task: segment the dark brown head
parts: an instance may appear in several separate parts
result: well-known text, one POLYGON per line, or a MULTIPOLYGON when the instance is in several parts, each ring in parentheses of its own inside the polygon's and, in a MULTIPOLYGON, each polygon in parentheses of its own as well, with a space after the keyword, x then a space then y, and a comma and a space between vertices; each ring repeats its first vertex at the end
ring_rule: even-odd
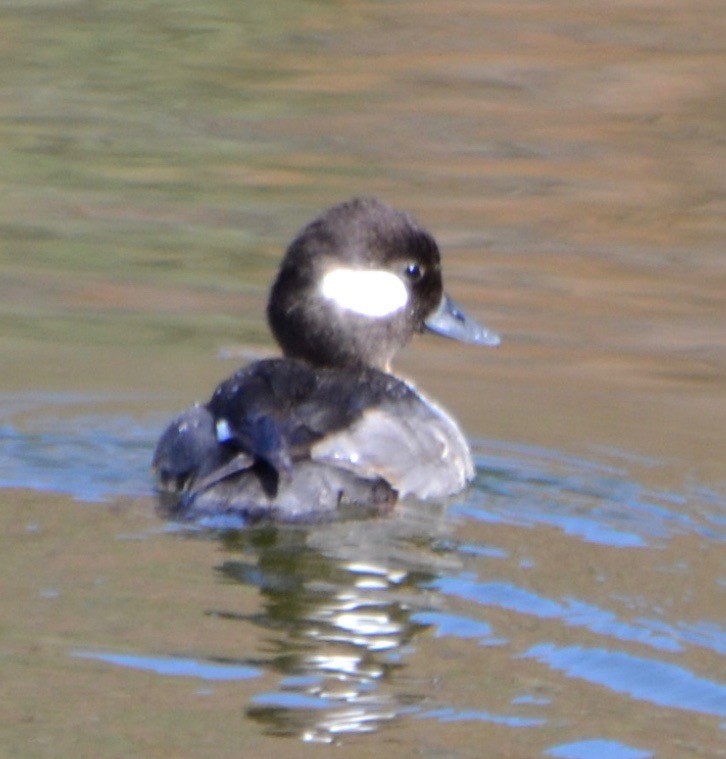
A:
POLYGON ((315 365, 353 368, 367 366, 388 369, 394 356, 414 334, 427 328, 470 342, 492 344, 494 337, 466 317, 443 293, 439 249, 433 237, 410 216, 372 198, 352 200, 329 209, 303 229, 290 245, 271 291, 267 314, 272 331, 286 356, 304 359, 315 365))

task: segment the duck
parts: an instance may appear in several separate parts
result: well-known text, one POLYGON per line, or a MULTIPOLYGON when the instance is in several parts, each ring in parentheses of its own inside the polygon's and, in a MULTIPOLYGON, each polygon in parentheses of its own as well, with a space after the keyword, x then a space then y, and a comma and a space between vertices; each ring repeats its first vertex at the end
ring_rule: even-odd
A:
POLYGON ((460 493, 474 477, 474 466, 467 440, 459 425, 444 409, 418 391, 412 383, 392 373, 393 357, 418 333, 429 332, 476 346, 497 346, 500 336, 472 318, 444 292, 440 250, 433 236, 410 215, 374 198, 360 197, 333 206, 308 223, 289 244, 270 292, 266 319, 283 356, 253 361, 220 383, 207 403, 197 403, 173 419, 159 438, 152 460, 161 510, 174 519, 204 525, 244 526, 261 522, 310 522, 339 516, 388 513, 401 499, 440 499, 460 493))

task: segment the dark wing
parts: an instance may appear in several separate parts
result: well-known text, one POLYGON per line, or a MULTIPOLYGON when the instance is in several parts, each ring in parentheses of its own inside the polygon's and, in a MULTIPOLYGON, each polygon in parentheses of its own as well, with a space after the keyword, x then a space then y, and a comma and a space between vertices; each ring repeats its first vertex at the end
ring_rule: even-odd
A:
POLYGON ((153 463, 162 487, 162 506, 189 519, 236 513, 247 521, 259 518, 299 519, 331 512, 348 504, 378 511, 391 507, 397 497, 396 489, 373 470, 359 471, 350 466, 337 467, 333 457, 313 456, 314 446, 331 434, 340 433, 359 422, 369 410, 384 401, 413 395, 406 384, 374 369, 357 372, 313 368, 303 362, 287 359, 260 361, 235 373, 218 387, 206 406, 195 406, 174 419, 159 441, 153 463))
POLYGON ((266 462, 281 475, 289 474, 295 461, 309 459, 312 446, 327 435, 344 429, 355 423, 367 410, 387 399, 412 392, 404 383, 376 370, 354 371, 314 368, 304 362, 288 359, 271 359, 258 362, 237 372, 218 387, 207 406, 212 418, 218 443, 266 462))

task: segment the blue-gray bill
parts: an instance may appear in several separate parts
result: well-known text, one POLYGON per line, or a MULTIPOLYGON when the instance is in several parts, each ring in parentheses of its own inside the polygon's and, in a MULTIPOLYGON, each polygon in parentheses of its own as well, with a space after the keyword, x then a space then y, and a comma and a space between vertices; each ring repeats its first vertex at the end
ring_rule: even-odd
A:
POLYGON ((501 341, 499 335, 480 324, 471 317, 448 296, 443 295, 438 307, 424 322, 427 329, 437 334, 463 342, 473 344, 494 347, 499 345, 501 341))

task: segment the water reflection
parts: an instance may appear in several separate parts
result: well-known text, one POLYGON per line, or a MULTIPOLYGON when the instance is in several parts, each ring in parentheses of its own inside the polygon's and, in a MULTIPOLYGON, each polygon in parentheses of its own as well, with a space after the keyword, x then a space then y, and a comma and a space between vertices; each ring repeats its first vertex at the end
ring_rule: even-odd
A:
POLYGON ((392 549, 395 544, 386 539, 384 524, 368 523, 368 530, 355 524, 335 525, 310 531, 301 529, 271 528, 238 536, 226 545, 231 555, 218 569, 225 579, 258 588, 261 596, 259 612, 248 616, 222 609, 209 610, 211 614, 253 624, 270 632, 264 666, 281 674, 278 691, 257 694, 245 712, 249 717, 263 724, 269 734, 298 735, 307 741, 331 742, 337 734, 370 732, 408 711, 425 696, 413 692, 409 699, 395 698, 386 688, 395 673, 405 666, 406 653, 416 635, 438 621, 427 617, 421 589, 436 578, 435 570, 422 566, 420 557, 406 565, 400 557, 384 556, 386 544, 392 549))
POLYGON ((668 663, 631 655, 623 652, 600 649, 589 649, 579 646, 560 647, 550 643, 535 645, 523 655, 546 663, 554 669, 564 671, 570 676, 584 679, 604 686, 616 692, 626 693, 635 698, 661 706, 694 711, 726 718, 726 687, 717 681, 697 676, 683 667, 668 663))
MULTIPOLYGON (((470 491, 446 504, 403 504, 387 518, 307 526, 268 527, 224 535, 218 544, 223 556, 215 571, 217 582, 239 587, 244 613, 231 602, 205 607, 190 597, 195 613, 211 615, 223 625, 233 625, 233 655, 219 656, 215 639, 206 639, 201 655, 188 657, 178 643, 151 649, 124 638, 112 651, 114 635, 77 641, 68 652, 82 668, 88 661, 165 678, 245 682, 244 714, 271 735, 328 743, 398 725, 468 723, 539 733, 544 742, 552 725, 574 725, 571 715, 589 695, 589 710, 603 713, 601 734, 572 733, 579 741, 551 745, 551 755, 593 758, 603 746, 615 756, 644 755, 658 742, 648 739, 636 748, 618 740, 611 713, 625 708, 645 723, 659 718, 669 724, 672 711, 714 723, 726 715, 726 689, 714 676, 726 648, 726 634, 712 602, 723 585, 718 573, 725 500, 716 490, 693 481, 678 489, 656 486, 660 465, 610 450, 592 459, 495 440, 481 440, 475 448, 479 476, 470 491)), ((156 428, 124 410, 126 402, 61 395, 4 395, 0 423, 0 485, 66 491, 81 499, 151 492, 147 469, 156 428)), ((189 546, 169 541, 167 559, 177 561, 189 546)), ((68 591, 62 584, 42 593, 64 599, 68 591)), ((29 521, 24 534, 36 534, 39 525, 29 521)), ((161 541, 158 521, 149 530, 161 541)))
POLYGON ((253 667, 232 663, 203 661, 176 656, 174 657, 122 654, 104 651, 86 650, 78 650, 71 653, 76 658, 100 661, 126 668, 151 672, 162 676, 194 678, 211 681, 230 681, 251 679, 260 676, 260 671, 253 667))
MULTIPOLYGON (((686 492, 651 488, 632 473, 636 465, 643 466, 643 459, 621 451, 602 452, 599 460, 570 456, 559 451, 486 439, 477 445, 480 480, 470 499, 454 507, 452 513, 481 522, 528 526, 549 525, 580 541, 623 549, 663 546, 676 534, 694 533, 709 539, 723 540, 722 496, 691 484, 686 492)), ((649 460, 644 464, 649 468, 663 467, 663 463, 649 460)))
MULTIPOLYGON (((587 596, 568 589, 568 572, 559 567, 547 593, 533 589, 549 571, 550 556, 520 557, 514 547, 517 541, 535 541, 543 526, 558 531, 574 556, 577 545, 598 544, 617 561, 631 560, 654 544, 660 552, 676 537, 688 533, 713 538, 714 511, 697 517, 678 509, 690 496, 646 487, 628 473, 624 458, 619 465, 590 462, 543 450, 526 449, 488 441, 479 448, 480 477, 474 489, 462 500, 436 506, 413 505, 386 519, 302 528, 269 528, 228 537, 219 574, 227 581, 257 588, 260 594, 259 610, 243 616, 230 609, 212 609, 208 613, 267 630, 266 649, 251 663, 279 675, 278 688, 255 694, 245 713, 273 735, 299 736, 306 741, 331 742, 344 734, 376 731, 403 717, 444 722, 479 721, 520 729, 542 726, 563 707, 544 694, 525 690, 494 710, 468 708, 450 694, 434 700, 416 657, 420 638, 454 638, 479 650, 460 653, 484 671, 502 658, 511 662, 534 661, 564 675, 653 706, 724 716, 724 686, 690 668, 685 657, 678 664, 667 659, 700 651, 717 655, 723 644, 723 630, 714 622, 665 617, 656 600, 619 595, 613 588, 587 596), (530 633, 525 641, 514 642, 524 621, 530 633), (514 529, 518 540, 504 539, 502 531, 514 529), (598 647, 579 643, 588 640, 599 640, 598 647), (497 535, 508 547, 490 542, 497 535), (574 645, 554 645, 564 637, 574 645), (477 538, 477 524, 487 527, 477 538)), ((596 586, 606 584, 606 575, 594 579, 596 586)))
POLYGON ((98 502, 117 496, 134 496, 150 494, 149 452, 154 444, 155 425, 143 422, 127 413, 113 414, 110 409, 132 405, 140 401, 142 395, 116 396, 71 393, 38 392, 34 393, 0 393, 0 488, 31 488, 35 490, 66 493, 81 501, 98 502))
POLYGON ((623 744, 617 741, 598 739, 579 741, 554 747, 545 752, 546 756, 558 759, 649 759, 655 755, 649 751, 643 751, 623 744))

